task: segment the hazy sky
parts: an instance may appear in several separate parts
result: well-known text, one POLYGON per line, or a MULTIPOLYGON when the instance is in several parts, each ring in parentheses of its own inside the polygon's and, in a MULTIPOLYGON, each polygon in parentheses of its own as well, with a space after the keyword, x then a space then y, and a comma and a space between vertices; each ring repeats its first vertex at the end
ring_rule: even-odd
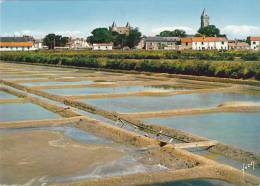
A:
POLYGON ((41 37, 47 33, 57 33, 69 36, 78 36, 87 37, 94 28, 99 27, 108 27, 115 20, 118 26, 125 25, 128 20, 131 25, 140 29, 144 35, 154 35, 165 29, 171 29, 180 28, 184 29, 191 34, 196 32, 200 25, 200 16, 203 8, 206 8, 210 19, 210 24, 213 24, 220 28, 222 32, 233 38, 238 38, 245 37, 249 35, 260 35, 260 0, 0 0, 1 29, 0 32, 1 35, 14 35, 29 34, 37 37, 41 37))

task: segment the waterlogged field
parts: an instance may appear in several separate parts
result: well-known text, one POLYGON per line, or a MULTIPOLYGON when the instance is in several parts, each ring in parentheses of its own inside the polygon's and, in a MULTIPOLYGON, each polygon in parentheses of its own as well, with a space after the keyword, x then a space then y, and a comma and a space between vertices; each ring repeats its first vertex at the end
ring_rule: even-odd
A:
POLYGON ((0 91, 0 99, 11 98, 15 98, 17 97, 11 94, 9 94, 3 91, 0 91))
POLYGON ((61 95, 69 95, 88 94, 102 94, 121 93, 137 92, 142 91, 157 91, 172 90, 170 91, 179 90, 185 90, 185 88, 173 88, 175 87, 167 88, 167 89, 162 87, 144 86, 123 86, 119 87, 105 87, 107 88, 99 87, 78 88, 74 88, 52 89, 45 89, 45 91, 51 93, 61 95))
POLYGON ((119 98, 112 98, 90 99, 84 100, 82 101, 95 106, 109 110, 126 113, 129 112, 142 112, 155 111, 175 109, 201 108, 210 107, 215 107, 226 102, 232 102, 230 101, 241 102, 251 102, 256 104, 260 104, 260 96, 258 95, 242 94, 238 94, 233 92, 225 93, 220 92, 214 93, 208 92, 210 93, 206 93, 182 94, 171 96, 160 96, 162 97, 154 96, 141 96, 143 97, 138 96, 119 98))
POLYGON ((260 154, 260 143, 259 145, 260 137, 260 123, 259 125, 260 117, 260 113, 208 113, 210 114, 205 114, 185 116, 178 116, 166 118, 151 118, 144 120, 151 123, 159 124, 178 129, 192 133, 201 136, 221 141, 225 143, 234 145, 246 150, 260 154))
MULTIPOLYGON (((15 184, 26 185, 56 184, 83 181, 85 185, 118 185, 118 179, 127 184, 160 185, 208 185, 213 186, 222 185, 227 186, 235 185, 240 178, 242 173, 233 177, 221 169, 209 169, 220 165, 209 162, 208 158, 238 168, 246 158, 241 151, 250 151, 250 157, 254 157, 257 162, 260 154, 259 138, 260 128, 260 90, 259 86, 207 81, 173 78, 151 74, 131 74, 78 69, 46 67, 31 65, 13 64, 1 62, 0 67, 1 72, 0 105, 0 139, 1 161, 0 167, 1 173, 0 184, 11 185, 15 184), (187 142, 180 139, 171 140, 155 133, 151 133, 128 123, 117 121, 107 117, 106 112, 112 115, 130 118, 132 122, 142 121, 153 126, 160 125, 186 132, 199 137, 203 137, 236 147, 236 157, 241 155, 242 160, 232 164, 232 156, 220 156, 221 152, 209 152, 207 147, 203 148, 203 153, 198 149, 184 149, 180 152, 172 147, 160 147, 157 140, 162 140, 172 144, 181 144, 187 142), (188 150, 194 154, 181 156, 188 150), (183 181, 176 181, 174 176, 182 178, 183 181), (149 177, 154 181, 149 181, 142 179, 149 177), (101 178, 98 182, 91 182, 96 178, 101 178), (180 169, 188 172, 173 172, 180 169), (162 177, 169 181, 162 183, 162 177), (206 157, 203 163, 200 162, 202 157, 206 157), (227 181, 220 181, 219 172, 221 172, 221 179, 227 181), (105 182, 102 178, 108 178, 105 182), (198 159, 195 154, 200 155, 198 159)), ((259 175, 259 165, 256 161, 256 171, 249 170, 251 174, 259 175)), ((165 132, 163 127, 160 133, 165 132)))
POLYGON ((32 120, 49 119, 60 118, 60 116, 41 107, 37 105, 29 103, 12 103, 8 104, 0 104, 0 109, 1 113, 0 122, 13 121, 28 120, 32 120))

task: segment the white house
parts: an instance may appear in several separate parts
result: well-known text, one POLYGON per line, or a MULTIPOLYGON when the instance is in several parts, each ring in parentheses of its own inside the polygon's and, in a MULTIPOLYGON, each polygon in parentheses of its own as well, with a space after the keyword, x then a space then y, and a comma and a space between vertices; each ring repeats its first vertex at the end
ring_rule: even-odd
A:
POLYGON ((192 49, 195 50, 228 50, 228 40, 224 37, 194 37, 191 39, 192 45, 192 49))
POLYGON ((43 49, 43 41, 40 39, 36 39, 35 41, 34 39, 33 46, 33 47, 39 50, 43 49))
POLYGON ((93 50, 112 50, 113 48, 113 43, 93 43, 93 50))
POLYGON ((259 50, 260 48, 260 37, 248 37, 247 40, 248 40, 250 44, 250 48, 253 50, 259 50))
POLYGON ((29 37, 25 36, 27 37, 0 37, 0 51, 27 51, 38 50, 33 44, 33 40, 29 37))
POLYGON ((76 50, 85 49, 89 49, 90 47, 89 43, 85 40, 87 39, 81 38, 74 38, 76 39, 72 39, 68 42, 70 43, 68 44, 70 49, 76 50))

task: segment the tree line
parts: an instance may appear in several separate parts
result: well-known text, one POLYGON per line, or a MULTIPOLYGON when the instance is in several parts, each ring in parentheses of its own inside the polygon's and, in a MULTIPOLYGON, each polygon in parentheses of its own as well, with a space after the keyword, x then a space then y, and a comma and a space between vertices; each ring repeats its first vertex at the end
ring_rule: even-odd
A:
MULTIPOLYGON (((226 35, 220 33, 220 29, 218 28, 214 25, 210 25, 206 27, 204 27, 199 29, 195 35, 197 37, 226 37, 226 35)), ((172 31, 166 30, 162 31, 158 36, 165 37, 186 37, 187 35, 186 31, 181 29, 176 29, 172 31)))

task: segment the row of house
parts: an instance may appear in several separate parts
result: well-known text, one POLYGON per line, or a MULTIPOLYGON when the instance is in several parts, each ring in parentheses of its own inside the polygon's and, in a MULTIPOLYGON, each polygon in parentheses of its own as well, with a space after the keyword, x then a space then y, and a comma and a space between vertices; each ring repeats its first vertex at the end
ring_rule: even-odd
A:
MULTIPOLYGON (((154 50, 216 50, 260 50, 260 37, 248 37, 247 42, 243 41, 233 40, 229 40, 224 37, 187 37, 183 38, 175 37, 159 37, 157 36, 153 37, 144 37, 136 47, 137 49, 154 50)), ((31 51, 36 50, 47 49, 48 47, 43 45, 42 40, 36 40, 28 36, 22 37, 0 37, 0 51, 31 51)), ((98 43, 90 44, 83 38, 77 38, 73 39, 70 39, 66 47, 55 47, 55 49, 72 50, 82 50, 86 49, 99 50, 113 50, 113 43, 98 43)))
POLYGON ((143 39, 145 41, 142 41, 142 45, 138 46, 140 48, 144 48, 147 50, 183 50, 187 49, 198 50, 250 50, 248 49, 256 50, 260 49, 260 37, 249 37, 247 38, 247 42, 243 41, 235 40, 229 40, 225 37, 186 37, 182 38, 176 37, 161 37, 155 36, 157 37, 147 37, 143 39))

